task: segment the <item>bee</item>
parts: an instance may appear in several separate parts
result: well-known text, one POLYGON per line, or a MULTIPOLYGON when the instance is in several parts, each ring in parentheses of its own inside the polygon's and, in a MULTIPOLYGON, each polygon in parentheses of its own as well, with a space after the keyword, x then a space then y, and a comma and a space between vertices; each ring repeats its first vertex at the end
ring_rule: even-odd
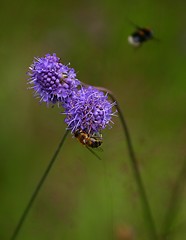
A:
POLYGON ((134 46, 134 47, 138 47, 142 45, 145 42, 152 39, 157 39, 154 36, 153 32, 150 28, 140 27, 135 25, 136 29, 136 31, 131 34, 128 38, 129 45, 130 44, 134 46))
POLYGON ((92 135, 91 135, 80 129, 79 129, 75 131, 74 135, 79 141, 81 143, 87 147, 93 148, 97 148, 101 146, 102 142, 102 135, 100 133, 96 133, 92 135))

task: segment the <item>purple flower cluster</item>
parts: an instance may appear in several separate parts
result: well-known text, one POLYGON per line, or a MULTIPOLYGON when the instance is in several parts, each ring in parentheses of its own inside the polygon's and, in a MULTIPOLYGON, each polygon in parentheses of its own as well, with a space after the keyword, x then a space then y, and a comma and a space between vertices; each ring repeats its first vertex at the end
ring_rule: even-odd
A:
POLYGON ((83 87, 79 90, 77 92, 75 96, 74 94, 73 100, 69 102, 64 106, 65 108, 65 113, 67 116, 65 120, 68 126, 68 130, 69 128, 73 134, 77 129, 80 129, 89 134, 92 135, 95 133, 99 132, 103 129, 111 122, 111 118, 113 114, 112 111, 112 107, 116 104, 114 103, 111 104, 108 100, 108 96, 94 87, 88 86, 90 87, 83 87))
POLYGON ((112 111, 112 107, 116 104, 109 102, 107 94, 105 94, 94 87, 86 87, 76 78, 76 74, 74 69, 62 64, 56 54, 52 55, 48 54, 44 57, 38 58, 37 57, 29 69, 28 75, 30 76, 29 80, 28 80, 35 92, 35 96, 39 97, 41 102, 45 102, 48 104, 52 103, 53 104, 57 103, 64 108, 64 113, 66 116, 65 121, 68 125, 67 129, 71 131, 73 135, 77 130, 81 130, 85 132, 90 135, 100 132, 111 122, 111 118, 114 114, 112 111))
POLYGON ((33 84, 32 88, 35 90, 35 96, 40 96, 40 101, 46 102, 47 104, 51 103, 53 104, 57 102, 63 102, 68 101, 67 98, 70 98, 76 88, 80 85, 80 81, 76 79, 76 74, 73 68, 69 68, 69 67, 60 63, 60 59, 54 54, 52 55, 48 54, 41 58, 37 58, 30 67, 28 74, 30 76, 29 80, 29 84, 33 84))

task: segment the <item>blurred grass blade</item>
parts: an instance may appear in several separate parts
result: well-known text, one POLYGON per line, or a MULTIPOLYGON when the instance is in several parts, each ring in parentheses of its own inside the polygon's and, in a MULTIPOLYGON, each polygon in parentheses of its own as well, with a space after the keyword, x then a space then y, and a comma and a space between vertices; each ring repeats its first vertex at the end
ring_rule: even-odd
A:
POLYGON ((184 160, 184 162, 180 172, 175 183, 170 200, 166 215, 165 216, 164 223, 162 229, 161 234, 166 240, 166 238, 169 234, 169 239, 171 239, 170 233, 172 229, 173 222, 175 219, 178 212, 181 199, 182 192, 185 186, 186 174, 186 160, 184 160))

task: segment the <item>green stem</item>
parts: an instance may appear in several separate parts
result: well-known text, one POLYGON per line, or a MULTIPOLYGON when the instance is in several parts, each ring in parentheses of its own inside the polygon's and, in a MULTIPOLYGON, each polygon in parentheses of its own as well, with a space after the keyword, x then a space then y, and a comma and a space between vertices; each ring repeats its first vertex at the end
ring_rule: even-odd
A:
MULTIPOLYGON (((167 236, 170 235, 172 225, 178 211, 180 201, 181 197, 182 191, 185 185, 184 185, 186 178, 186 160, 184 160, 183 166, 177 178, 170 200, 169 206, 166 213, 164 222, 161 233, 162 232, 161 237, 162 235, 163 239, 166 239, 167 236)), ((168 237, 171 238, 171 236, 168 237)))
POLYGON ((10 240, 15 240, 17 237, 22 227, 23 223, 24 223, 29 212, 43 184, 51 169, 56 159, 63 144, 69 132, 70 131, 66 131, 61 140, 58 146, 45 171, 39 182, 34 191, 20 219, 10 240))
POLYGON ((141 198, 142 205, 144 213, 144 215, 149 226, 149 233, 151 238, 149 239, 154 240, 158 239, 158 237, 155 224, 151 211, 150 206, 147 195, 145 189, 140 172, 137 160, 135 155, 130 136, 128 128, 124 117, 117 101, 112 92, 107 89, 100 87, 95 87, 98 89, 105 92, 109 95, 113 102, 116 102, 116 107, 121 121, 126 138, 127 145, 131 162, 132 167, 134 175, 138 188, 139 193, 141 198))

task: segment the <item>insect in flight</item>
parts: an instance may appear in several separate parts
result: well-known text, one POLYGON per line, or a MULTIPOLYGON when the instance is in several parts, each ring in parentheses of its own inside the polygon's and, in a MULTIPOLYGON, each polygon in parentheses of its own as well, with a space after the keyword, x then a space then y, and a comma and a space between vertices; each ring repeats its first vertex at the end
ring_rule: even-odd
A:
POLYGON ((153 32, 150 28, 142 27, 136 26, 138 25, 132 24, 134 25, 136 29, 128 38, 129 45, 130 44, 134 46, 134 47, 138 47, 140 46, 145 42, 149 40, 154 39, 159 40, 155 38, 153 32))

